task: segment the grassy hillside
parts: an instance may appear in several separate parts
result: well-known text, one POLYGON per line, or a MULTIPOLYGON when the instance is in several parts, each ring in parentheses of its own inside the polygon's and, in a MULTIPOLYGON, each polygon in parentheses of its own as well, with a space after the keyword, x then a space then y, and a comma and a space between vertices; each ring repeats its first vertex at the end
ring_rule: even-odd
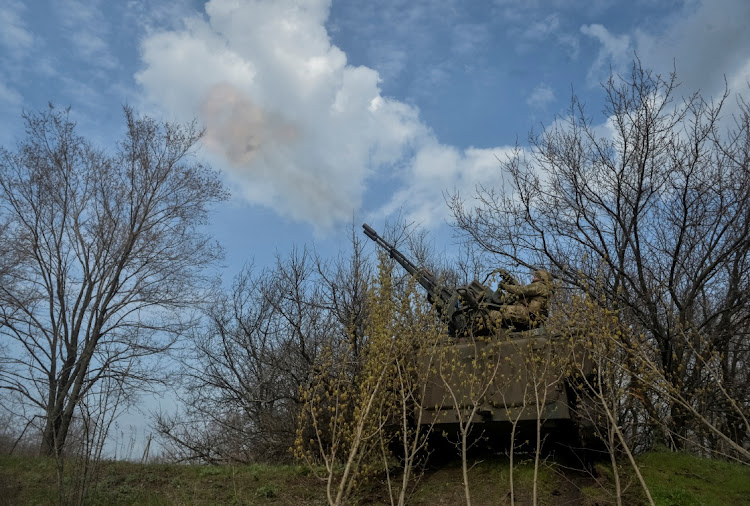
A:
MULTIPOLYGON (((190 466, 155 464, 144 465, 122 462, 106 462, 102 466, 98 481, 92 488, 87 504, 128 505, 288 504, 297 506, 325 504, 325 486, 305 468, 296 466, 190 466)), ((651 453, 640 457, 639 462, 656 503, 662 505, 705 505, 750 504, 750 467, 686 455, 669 453, 651 453)), ((47 459, 3 456, 0 460, 0 504, 56 504, 57 496, 54 462, 47 459)), ((596 478, 549 461, 542 470, 539 486, 540 504, 614 504, 612 474, 606 466, 599 466, 596 478)), ((464 502, 459 463, 454 461, 435 465, 425 473, 411 501, 415 505, 454 505, 464 502)), ((493 457, 477 462, 470 475, 473 502, 478 505, 509 504, 508 463, 504 457, 493 457)), ((389 504, 384 477, 373 477, 361 490, 356 502, 360 504, 389 504)), ((533 467, 527 461, 516 468, 515 484, 518 504, 530 504, 533 467)), ((625 504, 641 504, 645 499, 635 478, 624 471, 623 481, 625 504)))

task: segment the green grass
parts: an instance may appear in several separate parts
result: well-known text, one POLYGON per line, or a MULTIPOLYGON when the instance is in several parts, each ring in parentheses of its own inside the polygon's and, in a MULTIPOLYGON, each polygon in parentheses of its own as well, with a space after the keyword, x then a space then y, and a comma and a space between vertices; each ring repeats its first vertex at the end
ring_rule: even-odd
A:
POLYGON ((658 505, 673 506, 683 506, 698 505, 703 506, 750 505, 750 467, 718 460, 701 458, 685 454, 665 452, 653 452, 640 457, 639 464, 654 500, 658 505))
MULTIPOLYGON (((297 506, 326 504, 325 485, 304 467, 264 465, 234 466, 197 466, 162 464, 143 465, 124 462, 103 462, 98 480, 91 488, 86 504, 95 505, 188 505, 233 504, 241 505, 290 504, 297 506)), ((665 506, 716 505, 750 505, 750 467, 677 453, 653 452, 639 457, 639 463, 656 504, 665 506)), ((540 505, 570 504, 599 505, 615 504, 612 470, 606 462, 598 464, 596 478, 549 461, 539 469, 538 496, 540 505)), ((54 461, 42 458, 0 456, 0 505, 44 505, 57 503, 57 488, 54 461)), ((460 461, 433 462, 422 478, 410 503, 418 506, 463 504, 464 498, 460 461)), ((493 456, 473 462, 469 475, 473 505, 509 504, 509 471, 507 457, 493 456)), ((533 479, 533 461, 520 457, 513 476, 518 503, 530 504, 533 479)), ((389 504, 384 475, 374 475, 359 491, 354 504, 389 504)), ((645 504, 645 496, 626 460, 619 464, 624 504, 645 504)), ((74 482, 72 473, 65 477, 68 485, 74 482)), ((69 466, 69 473, 75 472, 74 466, 69 466)))
MULTIPOLYGON (((226 504, 296 504, 300 506, 323 504, 325 500, 325 490, 306 468, 299 466, 277 466, 261 465, 239 466, 198 466, 155 464, 143 465, 125 462, 103 462, 98 481, 91 487, 86 503, 93 505, 167 505, 188 504, 193 505, 226 504)), ((54 461, 50 459, 0 456, 0 504, 33 504, 44 505, 57 503, 57 488, 54 461)))

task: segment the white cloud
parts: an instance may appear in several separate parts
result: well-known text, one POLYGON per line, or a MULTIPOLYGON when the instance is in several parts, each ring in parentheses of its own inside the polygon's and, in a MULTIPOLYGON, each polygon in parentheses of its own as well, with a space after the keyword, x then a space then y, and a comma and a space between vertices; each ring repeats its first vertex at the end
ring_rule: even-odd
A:
POLYGON ((746 0, 686 0, 681 9, 665 19, 660 30, 646 31, 638 28, 629 33, 615 35, 602 25, 583 25, 581 32, 599 40, 601 47, 597 58, 589 71, 589 79, 598 83, 609 74, 609 64, 616 70, 622 70, 629 64, 636 53, 646 68, 665 74, 676 68, 683 92, 688 94, 698 89, 707 96, 721 94, 723 83, 722 76, 726 76, 733 90, 747 92, 745 84, 750 78, 750 32, 747 28, 747 21, 750 17, 750 3, 746 0))
POLYGON ((114 68, 118 64, 110 51, 106 39, 110 24, 101 11, 97 1, 65 0, 58 5, 60 22, 67 32, 67 36, 78 53, 81 59, 94 66, 109 70, 114 68))
POLYGON ((348 220, 361 206, 368 178, 376 174, 382 179, 399 178, 406 189, 381 208, 383 212, 398 207, 426 223, 446 214, 442 191, 458 187, 472 187, 497 163, 490 151, 469 150, 465 152, 438 144, 413 107, 380 94, 378 72, 366 67, 348 65, 346 55, 331 43, 324 27, 329 7, 328 1, 262 1, 238 3, 227 0, 213 0, 206 5, 206 17, 191 17, 182 30, 154 33, 142 42, 143 69, 135 75, 149 103, 164 109, 172 117, 184 120, 197 115, 207 128, 206 146, 222 157, 239 192, 251 202, 273 208, 278 214, 324 228, 348 220))
MULTIPOLYGON (((35 39, 33 35, 28 29, 23 17, 26 11, 26 7, 22 2, 14 0, 7 0, 0 9, 0 109, 4 113, 15 113, 17 109, 24 101, 20 91, 21 87, 17 78, 24 61, 29 60, 29 55, 35 43, 35 39)), ((11 122, 6 121, 0 127, 0 138, 5 139, 8 135, 11 122)))
POLYGON ((489 27, 485 25, 474 23, 464 23, 458 25, 453 28, 452 38, 453 38, 451 50, 455 55, 463 57, 470 57, 476 54, 478 48, 489 44, 490 38, 489 27))
POLYGON ((738 66, 731 74, 727 76, 727 84, 730 90, 740 93, 744 96, 747 101, 750 101, 750 57, 748 57, 741 66, 738 66))
POLYGON ((542 109, 555 100, 554 90, 546 83, 542 83, 537 85, 527 98, 526 103, 531 107, 535 109, 542 109))
POLYGON ((509 147, 488 149, 470 148, 462 150, 435 142, 429 142, 421 147, 414 160, 412 169, 406 182, 406 187, 395 194, 393 198, 380 212, 384 214, 389 214, 402 210, 406 210, 406 220, 427 228, 438 226, 450 217, 446 205, 445 198, 456 192, 461 195, 473 195, 478 186, 494 184, 498 181, 499 165, 498 158, 502 159, 513 150, 509 147))
POLYGON ((4 102, 10 105, 15 106, 21 105, 23 99, 19 92, 9 87, 4 83, 0 80, 0 102, 4 102))
POLYGON ((173 28, 181 28, 184 18, 194 13, 194 6, 195 2, 192 0, 171 0, 167 3, 162 0, 126 0, 123 4, 123 8, 121 12, 124 25, 138 26, 148 32, 152 32, 159 26, 162 30, 166 27, 173 28))
MULTIPOLYGON (((579 42, 580 34, 576 31, 570 32, 570 21, 565 22, 566 17, 559 12, 553 12, 546 15, 547 10, 531 4, 508 6, 518 10, 505 11, 505 17, 508 25, 508 32, 513 40, 516 51, 523 53, 541 47, 547 47, 552 43, 564 49, 569 58, 576 59, 579 53, 579 42)), ((560 5, 559 8, 570 8, 570 5, 560 5)))
POLYGON ((553 9, 562 10, 579 11, 579 16, 581 15, 580 11, 583 10, 583 14, 589 16, 598 14, 604 11, 618 0, 494 0, 494 4, 502 10, 503 15, 507 20, 514 21, 518 21, 525 20, 529 12, 553 9))
POLYGON ((703 93, 717 94, 723 85, 722 76, 726 76, 728 80, 743 83, 750 78, 747 72, 750 61, 750 31, 747 26, 750 19, 750 3, 746 0, 688 0, 680 12, 674 15, 662 33, 647 33, 640 30, 635 33, 636 48, 645 65, 665 73, 676 66, 680 81, 685 84, 686 93, 699 88, 703 93))
POLYGON ((560 18, 558 13, 551 13, 542 20, 531 22, 528 25, 522 33, 521 37, 528 41, 540 41, 550 36, 558 31, 560 27, 560 18))
POLYGON ((22 15, 25 10, 24 4, 16 0, 8 0, 0 10, 0 42, 16 57, 21 57, 32 47, 34 40, 32 33, 28 30, 25 23, 22 18, 22 15))
POLYGON ((634 54, 631 39, 628 35, 614 35, 601 24, 593 24, 581 26, 581 33, 596 39, 600 42, 601 46, 596 59, 590 68, 587 77, 589 84, 595 85, 606 79, 611 69, 615 71, 620 71, 633 58, 634 54))

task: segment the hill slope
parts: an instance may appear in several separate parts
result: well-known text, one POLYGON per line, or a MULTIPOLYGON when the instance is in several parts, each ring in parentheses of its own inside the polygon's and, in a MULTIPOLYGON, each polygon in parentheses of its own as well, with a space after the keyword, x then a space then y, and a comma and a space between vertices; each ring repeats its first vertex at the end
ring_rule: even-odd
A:
MULTIPOLYGON (((271 504, 317 505, 326 503, 325 485, 304 467, 259 465, 243 466, 196 466, 157 464, 142 465, 124 462, 104 462, 101 467, 96 484, 92 486, 87 504, 125 505, 136 504, 148 505, 271 504)), ((655 452, 640 456, 639 462, 654 499, 660 505, 701 505, 750 504, 750 467, 681 454, 655 452)), ((539 503, 547 505, 577 504, 592 505, 614 504, 614 485, 609 467, 598 463, 596 476, 548 459, 541 471, 538 485, 539 503)), ((38 458, 1 456, 0 461, 0 504, 54 504, 58 501, 54 461, 38 458)), ((424 474, 410 501, 414 505, 451 505, 464 503, 459 461, 450 460, 433 464, 424 474)), ((469 476, 473 503, 477 505, 510 504, 508 460, 504 457, 492 456, 475 463, 469 476)), ((355 500, 357 504, 390 504, 384 476, 375 476, 362 486, 355 500)), ((521 462, 515 471, 516 504, 531 504, 533 468, 531 461, 521 462)), ((621 479, 625 504, 643 504, 646 498, 624 462, 621 479)), ((68 475, 66 485, 75 481, 68 475)))

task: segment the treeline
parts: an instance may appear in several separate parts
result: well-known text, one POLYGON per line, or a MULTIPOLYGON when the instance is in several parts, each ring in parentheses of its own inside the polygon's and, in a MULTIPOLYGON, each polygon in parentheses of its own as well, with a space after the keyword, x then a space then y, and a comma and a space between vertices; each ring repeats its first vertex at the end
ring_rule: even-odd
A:
MULTIPOLYGON (((471 501, 466 453, 479 415, 475 408, 492 387, 498 391, 524 377, 523 409, 537 410, 533 449, 538 460, 543 445, 546 397, 561 383, 575 389, 570 406, 608 451, 616 477, 621 454, 637 469, 632 455, 659 446, 750 462, 750 304, 750 108, 743 98, 679 96, 676 75, 655 75, 635 62, 630 73, 604 82, 606 124, 599 127, 575 96, 568 111, 499 163, 497 188, 479 188, 469 201, 457 193, 448 199, 462 243, 458 258, 444 259, 431 251, 423 231, 401 224, 389 227, 386 236, 452 286, 468 283, 500 265, 516 272, 545 267, 559 283, 546 331, 558 337, 543 353, 522 353, 509 378, 499 352, 468 362, 452 354, 445 328, 413 282, 386 257, 376 257, 354 226, 350 232, 349 250, 329 260, 304 247, 278 257, 273 267, 245 266, 228 289, 219 289, 204 269, 220 259, 220 247, 203 234, 211 206, 228 197, 216 171, 193 160, 193 150, 202 133, 193 126, 160 123, 125 110, 126 133, 113 152, 102 151, 77 134, 67 112, 54 109, 26 116, 26 136, 14 150, 0 150, 0 379, 6 447, 11 450, 33 439, 43 453, 58 458, 61 490, 65 457, 75 454, 97 460, 113 419, 144 391, 171 386, 181 402, 177 412, 160 414, 153 424, 168 458, 179 462, 212 463, 303 460, 324 473, 331 503, 345 502, 368 471, 387 472, 393 502, 404 503, 429 453, 431 423, 418 420, 429 378, 439 378, 447 397, 458 382, 466 388, 452 399, 460 431, 450 439, 463 457, 467 504, 471 501)), ((500 406, 511 422, 521 420, 516 407, 500 406)), ((480 355, 485 345, 467 335, 480 355)))
POLYGON ((339 344, 351 347, 356 356, 365 345, 365 327, 369 310, 366 300, 371 268, 363 254, 361 241, 354 236, 351 255, 329 265, 308 249, 294 251, 286 258, 279 257, 274 267, 257 270, 248 265, 236 278, 229 293, 222 293, 205 308, 205 324, 193 332, 183 360, 184 368, 181 380, 182 410, 158 416, 156 428, 168 444, 170 457, 178 461, 219 463, 289 460, 301 403, 301 388, 308 383, 319 361, 324 348, 339 344))
MULTIPOLYGON (((347 378, 351 386, 359 383, 361 370, 367 366, 367 355, 372 335, 372 316, 380 307, 373 307, 372 292, 377 286, 378 258, 356 227, 351 227, 348 248, 335 259, 323 259, 313 250, 304 248, 276 258, 275 265, 260 269, 248 264, 235 278, 229 291, 216 293, 204 307, 203 325, 191 332, 185 353, 180 356, 181 365, 180 390, 182 409, 177 412, 160 414, 155 426, 172 460, 183 462, 225 463, 229 462, 284 461, 293 458, 291 450, 298 432, 300 411, 305 402, 305 389, 322 376, 331 379, 336 374, 347 378)), ((466 279, 468 273, 445 268, 443 260, 429 254, 425 236, 400 222, 388 227, 387 236, 413 253, 451 283, 466 279)), ((395 263, 390 260, 380 266, 394 276, 395 288, 394 297, 405 292, 409 284, 409 274, 395 269, 395 263)), ((416 304, 427 305, 422 294, 416 304)))

